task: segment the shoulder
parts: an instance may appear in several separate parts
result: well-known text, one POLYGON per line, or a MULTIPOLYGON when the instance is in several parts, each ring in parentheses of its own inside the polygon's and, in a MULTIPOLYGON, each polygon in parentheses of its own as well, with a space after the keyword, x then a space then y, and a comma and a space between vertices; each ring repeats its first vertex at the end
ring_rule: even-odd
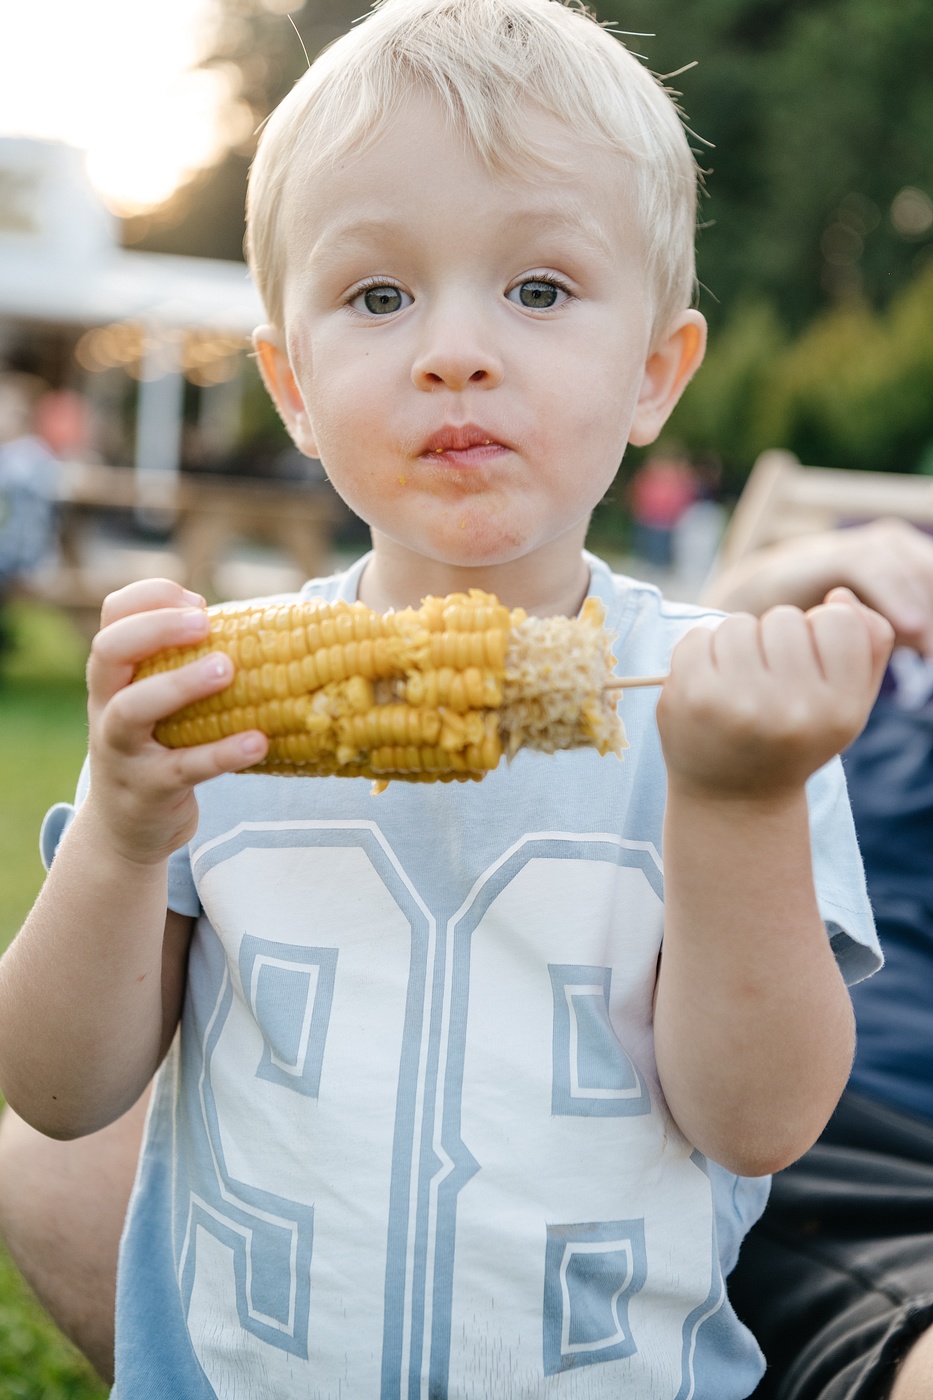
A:
POLYGON ((617 654, 648 651, 659 656, 668 655, 683 634, 696 626, 717 628, 724 615, 721 611, 689 603, 666 599, 655 585, 613 571, 608 564, 592 555, 587 555, 591 579, 590 591, 606 605, 606 625, 618 638, 617 654))
POLYGON ((349 602, 355 602, 357 598, 359 579, 370 557, 367 553, 344 570, 327 576, 310 580, 304 584, 298 596, 301 601, 317 599, 327 602, 332 602, 339 599, 349 602))

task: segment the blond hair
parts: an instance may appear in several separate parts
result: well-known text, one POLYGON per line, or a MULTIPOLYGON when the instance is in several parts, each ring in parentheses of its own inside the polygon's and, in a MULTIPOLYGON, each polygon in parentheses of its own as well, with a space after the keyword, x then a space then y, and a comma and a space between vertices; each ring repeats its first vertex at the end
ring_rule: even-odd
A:
POLYGON ((624 161, 631 205, 643 238, 655 300, 654 333, 661 333, 677 313, 691 304, 695 288, 694 247, 698 171, 676 105, 660 81, 582 7, 551 0, 378 0, 370 15, 322 53, 271 116, 265 128, 251 172, 247 216, 247 252, 253 275, 272 323, 283 327, 284 241, 281 230, 284 206, 300 172, 300 190, 313 189, 313 175, 325 165, 371 143, 414 89, 437 96, 488 167, 499 173, 526 174, 532 165, 557 165, 537 149, 532 157, 522 137, 529 105, 561 121, 577 136, 617 153, 624 161))

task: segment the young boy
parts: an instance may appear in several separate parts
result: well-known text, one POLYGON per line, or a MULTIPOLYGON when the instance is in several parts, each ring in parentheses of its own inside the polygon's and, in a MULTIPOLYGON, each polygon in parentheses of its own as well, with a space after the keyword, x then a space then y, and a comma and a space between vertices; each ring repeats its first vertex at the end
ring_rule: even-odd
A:
POLYGON ((251 182, 249 252, 271 322, 255 334, 263 375, 299 448, 320 457, 339 492, 372 526, 373 552, 344 575, 306 585, 305 598, 358 598, 380 611, 477 584, 536 614, 575 614, 589 593, 602 598, 626 672, 672 671, 657 708, 644 690, 624 703, 630 749, 623 764, 588 753, 520 756, 478 784, 395 784, 376 800, 363 780, 236 776, 266 752, 258 733, 170 752, 152 739, 156 720, 230 683, 230 662, 218 657, 129 686, 135 664, 158 648, 205 636, 200 601, 164 581, 132 586, 108 600, 89 667, 90 783, 34 910, 0 968, 0 1082, 14 1109, 53 1137, 91 1133, 133 1104, 163 1056, 120 1257, 116 1394, 191 1397, 742 1397, 753 1391, 763 1363, 724 1297, 723 1279, 767 1192, 762 1176, 798 1156, 818 1135, 846 1081, 853 1029, 845 984, 876 966, 876 946, 838 767, 822 768, 863 724, 890 646, 890 628, 847 594, 805 615, 792 609, 724 621, 675 607, 581 551, 589 518, 628 444, 653 441, 703 353, 703 319, 691 309, 695 171, 672 101, 621 45, 583 14, 548 0, 390 0, 314 64, 267 125, 251 182))

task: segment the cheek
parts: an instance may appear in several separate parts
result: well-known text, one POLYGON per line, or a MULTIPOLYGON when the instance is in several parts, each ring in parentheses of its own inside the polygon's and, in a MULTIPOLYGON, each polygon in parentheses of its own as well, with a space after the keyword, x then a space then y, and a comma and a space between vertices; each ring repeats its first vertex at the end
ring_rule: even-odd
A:
POLYGON ((352 354, 334 352, 325 341, 315 344, 311 363, 312 369, 302 382, 309 408, 319 435, 329 441, 346 440, 348 435, 364 447, 380 422, 385 423, 391 400, 385 389, 369 351, 361 349, 352 354))
POLYGON ((637 400, 637 390, 628 377, 615 373, 613 364, 608 367, 590 362, 583 369, 577 368, 565 378, 559 390, 560 413, 545 410, 539 425, 540 438, 543 445, 550 439, 560 449, 562 456, 597 474, 604 470, 615 473, 627 446, 637 400))
POLYGON ((644 376, 644 360, 640 354, 640 338, 623 334, 615 324, 607 325, 604 317, 588 326, 584 336, 576 338, 561 358, 562 364, 552 366, 547 380, 557 388, 565 415, 587 436, 614 432, 631 421, 644 376))

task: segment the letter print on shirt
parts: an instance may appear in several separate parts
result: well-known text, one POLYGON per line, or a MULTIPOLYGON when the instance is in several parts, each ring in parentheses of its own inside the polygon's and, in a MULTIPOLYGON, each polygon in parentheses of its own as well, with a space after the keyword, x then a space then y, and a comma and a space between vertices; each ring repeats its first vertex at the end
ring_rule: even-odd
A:
POLYGON ((194 1350, 219 1396, 239 1400, 251 1385, 323 1397, 347 1392, 360 1400, 485 1400, 490 1383, 515 1396, 537 1394, 545 1379, 556 1397, 687 1396, 696 1320, 716 1310, 719 1287, 709 1180, 659 1104, 650 1049, 650 1014, 660 915, 660 871, 649 848, 611 836, 544 833, 525 837, 482 872, 457 909, 430 908, 431 881, 403 867, 374 822, 247 823, 192 854, 203 905, 226 955, 212 1014, 182 1071, 182 1101, 197 1101, 190 1159, 178 1179, 200 1185, 185 1198, 188 1220, 179 1274, 194 1350))
POLYGON ((292 1087, 295 1091, 313 1097, 318 1097, 322 1059, 331 1009, 338 950, 331 948, 308 948, 262 940, 247 935, 241 940, 239 962, 240 978, 254 1016, 267 1042, 255 1076, 292 1087))
POLYGON ((553 964, 549 968, 554 999, 552 1111, 555 1115, 605 1116, 650 1113, 651 1105, 646 1082, 615 1036, 609 1014, 612 968, 553 964))
POLYGON ((647 1274, 643 1221, 637 1220, 589 1223, 548 1227, 544 1300, 544 1369, 547 1376, 580 1365, 630 1356, 636 1349, 628 1323, 628 1299, 643 1287, 647 1274))

